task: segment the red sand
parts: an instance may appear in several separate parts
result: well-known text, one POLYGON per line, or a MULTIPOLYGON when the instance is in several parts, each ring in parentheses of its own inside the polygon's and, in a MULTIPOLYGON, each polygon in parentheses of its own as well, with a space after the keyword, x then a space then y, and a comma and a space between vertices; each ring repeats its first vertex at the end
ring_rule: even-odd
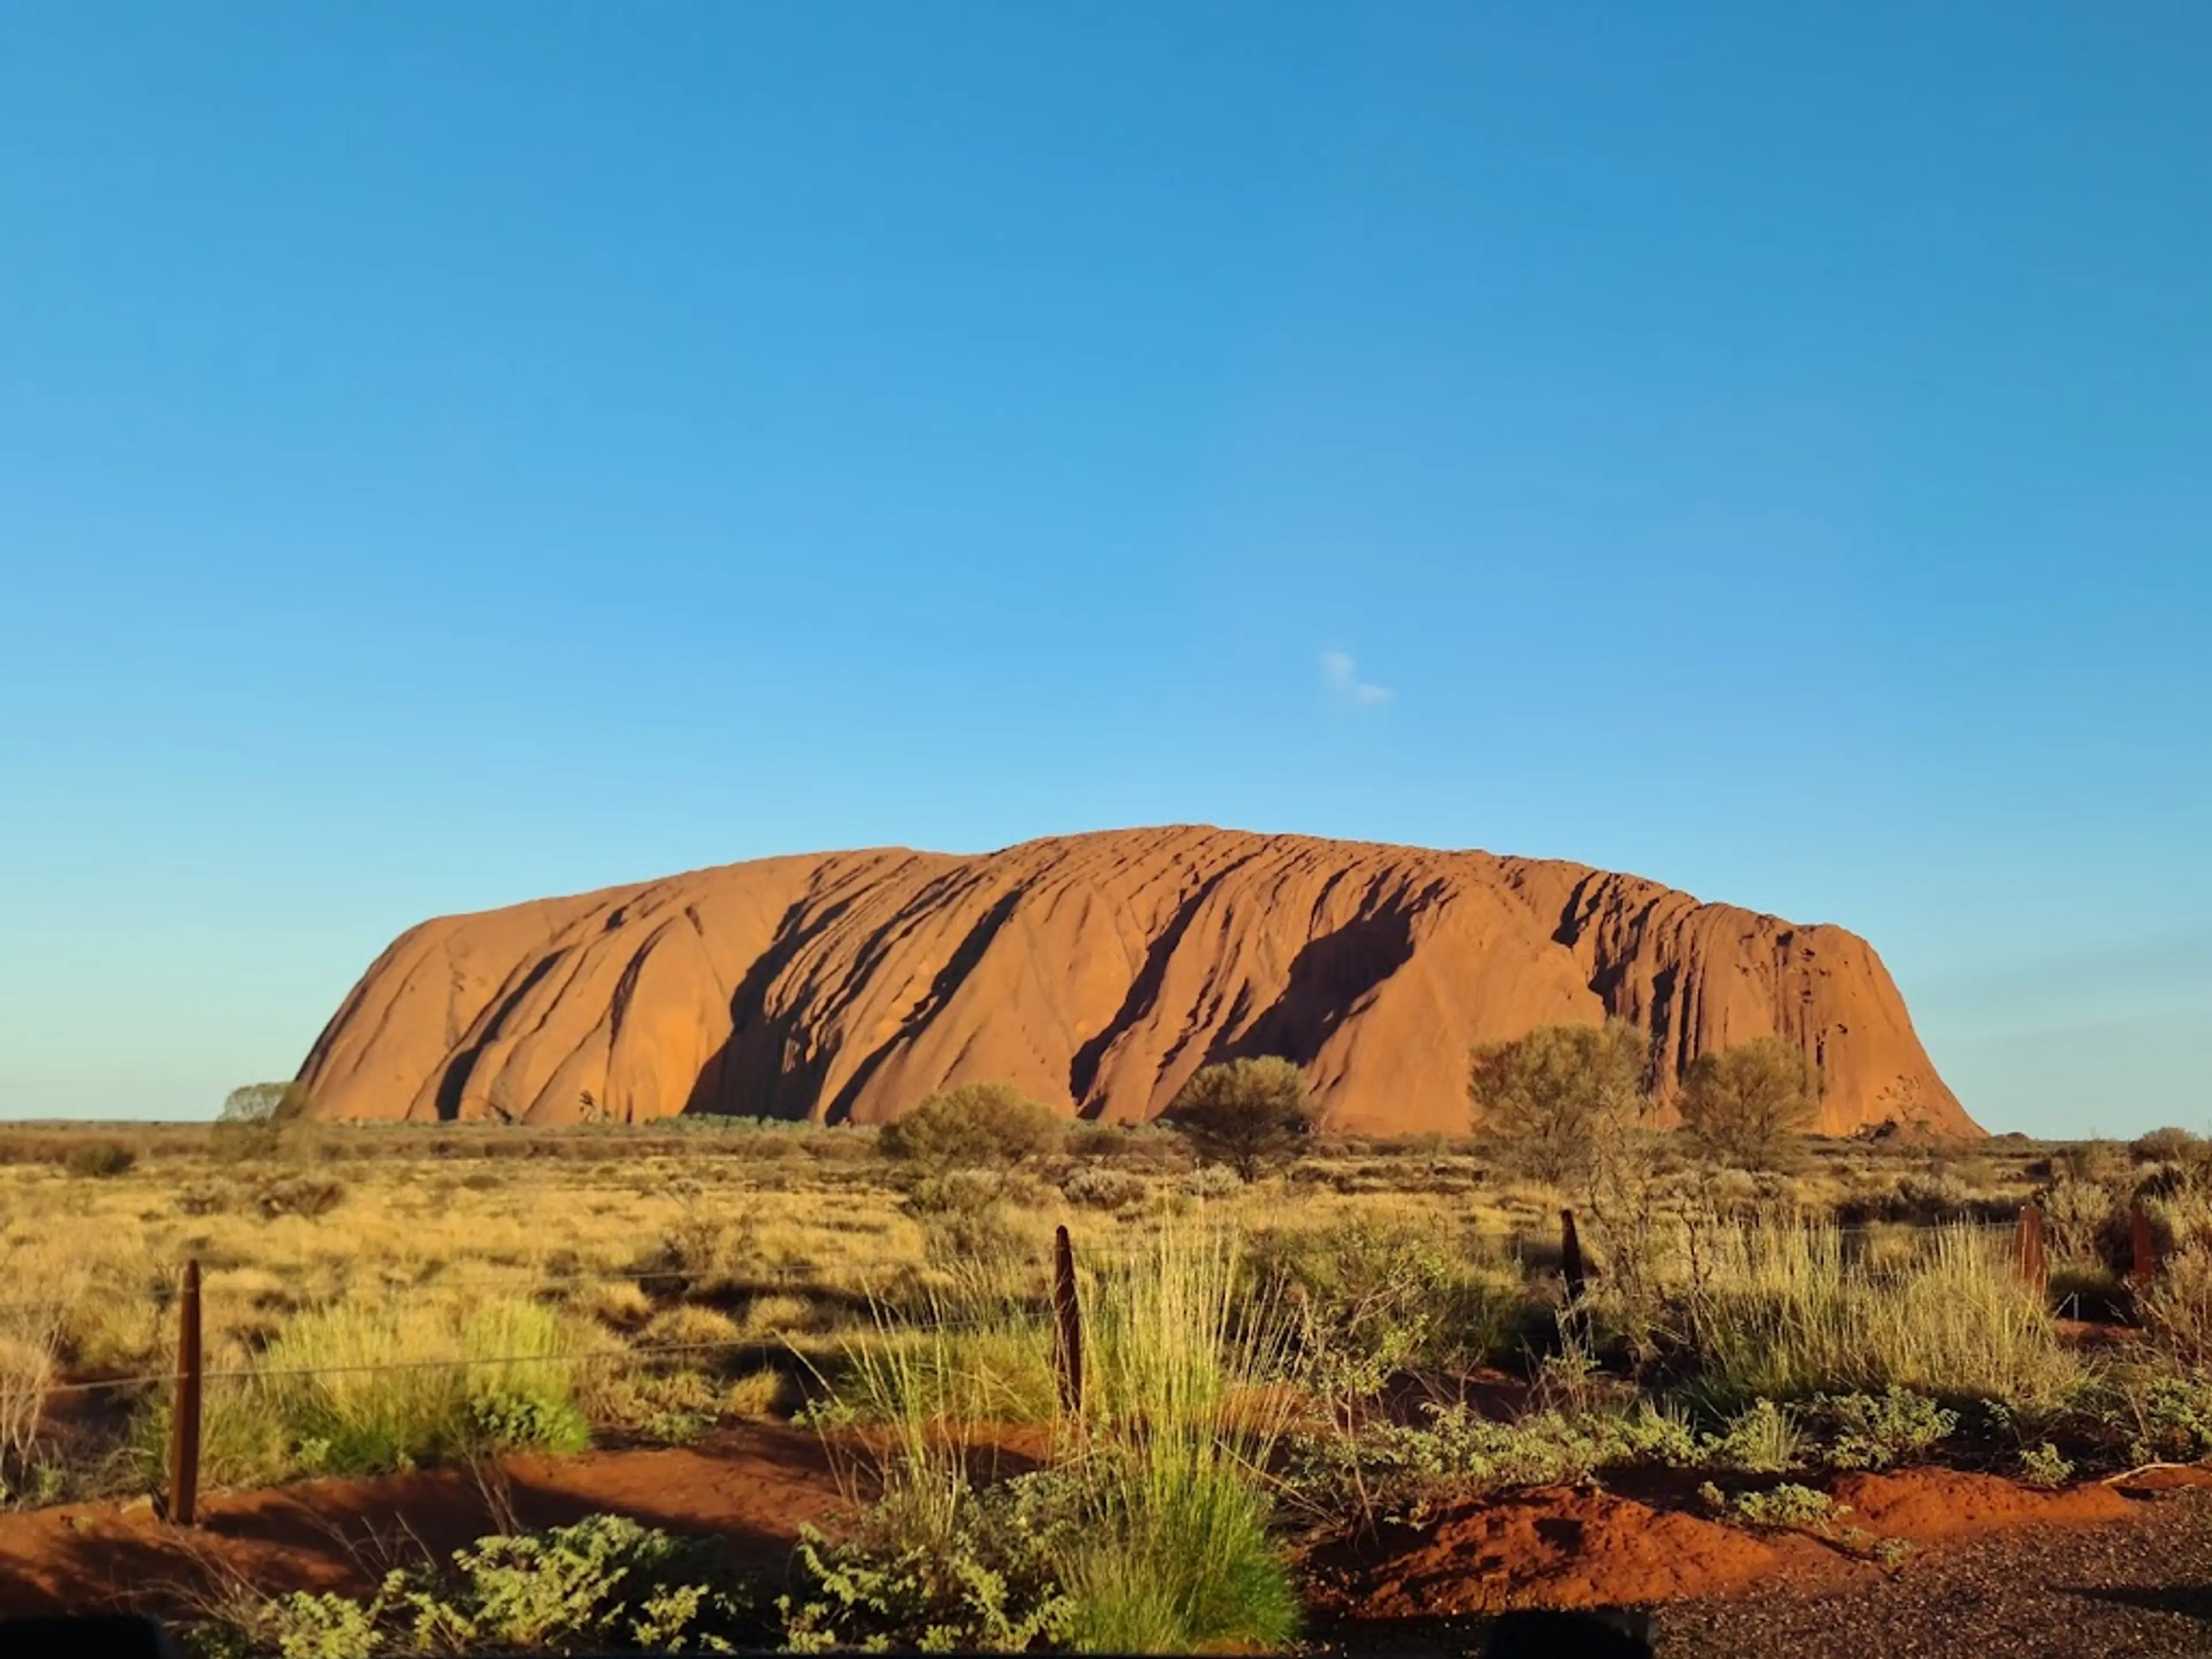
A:
MULTIPOLYGON (((266 1592, 301 1589, 367 1592, 388 1565, 447 1553, 511 1519, 537 1528, 610 1511, 678 1532, 721 1537, 744 1559, 772 1567, 787 1559, 802 1523, 828 1521, 844 1503, 832 1462, 813 1432, 766 1424, 720 1433, 693 1448, 508 1458, 480 1476, 463 1468, 304 1482, 281 1489, 218 1495, 203 1504, 202 1526, 181 1530, 159 1522, 149 1504, 82 1504, 0 1516, 0 1616, 135 1603, 155 1611, 187 1609, 238 1577, 266 1592)), ((1304 1561, 1315 1605, 1330 1614, 1377 1620, 1498 1611, 1510 1607, 1620 1605, 1729 1595, 1778 1584, 1837 1582, 1882 1571, 1855 1551, 1802 1533, 1747 1530, 1657 1497, 1649 1504, 1590 1487, 1529 1490, 1453 1505, 1430 1525, 1328 1542, 1304 1561)), ((2128 1483, 2039 1492, 1987 1475, 1935 1469, 1845 1477, 1834 1486, 1838 1526, 1933 1546, 2003 1528, 2106 1522, 2129 1512, 2136 1493, 2206 1480, 2204 1471, 2154 1471, 2128 1483)))
MULTIPOLYGON (((1861 1553, 1802 1533, 1751 1530, 1680 1508, 1657 1507, 1590 1488, 1546 1488, 1456 1504, 1424 1528, 1387 1528, 1378 1538, 1327 1546, 1310 1559, 1318 1602, 1330 1611, 1361 1620, 1493 1612, 1510 1607, 1623 1605, 1723 1595, 1786 1583, 1820 1583, 1881 1571, 1861 1553)), ((1933 1469, 1845 1477, 1834 1489, 1837 1529, 1856 1528, 1869 1537, 1931 1544, 2016 1526, 2084 1523, 2114 1519, 2129 1511, 2132 1499, 2115 1487, 2094 1485, 2048 1493, 1991 1476, 1933 1469)))

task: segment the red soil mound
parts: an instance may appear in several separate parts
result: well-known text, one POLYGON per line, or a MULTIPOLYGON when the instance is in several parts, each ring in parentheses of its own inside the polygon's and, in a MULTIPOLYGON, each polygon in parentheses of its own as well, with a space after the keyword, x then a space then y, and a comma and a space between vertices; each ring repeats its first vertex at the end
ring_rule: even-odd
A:
POLYGON ((2097 1483, 2051 1492, 2024 1487, 1995 1476, 1940 1469, 1923 1469, 1897 1474, 1863 1474, 1846 1477, 1837 1484, 1832 1496, 1850 1511, 1845 1520, 1878 1535, 1900 1537, 1920 1542, 1973 1535, 2016 1525, 2068 1523, 2114 1519, 2130 1511, 2131 1501, 2114 1488, 2097 1483))
POLYGON ((1330 1610, 1366 1620, 1496 1612, 1511 1607, 1626 1605, 1731 1594, 1763 1581, 1825 1570, 1826 1547, 1796 1534, 1759 1535, 1684 1512, 1660 1510, 1595 1490, 1544 1489, 1459 1506, 1419 1532, 1386 1534, 1365 1560, 1350 1552, 1314 1562, 1330 1610))
MULTIPOLYGON (((1309 1561, 1323 1607, 1356 1620, 1487 1613, 1512 1607, 1620 1606, 1726 1595, 1792 1583, 1804 1585, 1879 1571, 1856 1553, 1804 1533, 1750 1530, 1679 1509, 1657 1508, 1595 1489, 1549 1488, 1456 1505, 1424 1528, 1388 1528, 1376 1539, 1330 1546, 1309 1561)), ((1989 1476, 1936 1469, 1848 1477, 1836 1486, 1837 1527, 1858 1528, 1869 1536, 1933 1543, 2019 1527, 2116 1520, 2132 1508, 2128 1497, 2101 1485, 2045 1493, 1989 1476)))
POLYGON ((1155 1116, 1200 1064, 1245 1054, 1280 1054, 1303 1065, 1333 1128, 1382 1132, 1465 1128, 1468 1049, 1547 1024, 1626 1018, 1656 1034, 1662 1088, 1704 1050, 1778 1032, 1817 1062, 1827 1083, 1819 1127, 1836 1134, 1894 1119, 1956 1135, 1978 1133, 1931 1066, 1888 974, 1864 941, 1834 926, 1800 926, 1576 864, 1174 827, 1048 839, 974 858, 878 850, 769 860, 419 925, 387 948, 329 1024, 301 1073, 319 1115, 360 1119, 647 1120, 689 1110, 867 1122, 885 1121, 948 1082, 1001 1079, 1066 1110, 1117 1122, 1155 1116))

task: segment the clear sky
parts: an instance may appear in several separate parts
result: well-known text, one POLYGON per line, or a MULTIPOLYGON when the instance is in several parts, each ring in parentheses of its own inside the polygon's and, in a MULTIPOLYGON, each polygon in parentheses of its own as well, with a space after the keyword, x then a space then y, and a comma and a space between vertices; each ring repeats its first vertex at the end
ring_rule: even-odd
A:
POLYGON ((776 852, 891 842, 971 850, 1075 830, 1179 820, 1577 858, 1871 938, 1903 986, 1937 1064, 1985 1125, 2056 1133, 2212 1125, 2212 17, 2202 2, 1987 5, 555 5, 11 6, 0 19, 0 1114, 206 1115, 234 1083, 285 1074, 387 938, 417 918, 776 852))

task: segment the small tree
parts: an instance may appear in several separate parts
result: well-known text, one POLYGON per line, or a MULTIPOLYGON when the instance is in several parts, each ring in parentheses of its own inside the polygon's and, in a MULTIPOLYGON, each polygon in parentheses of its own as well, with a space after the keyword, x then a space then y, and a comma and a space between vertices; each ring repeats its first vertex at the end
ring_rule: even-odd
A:
POLYGON ((1517 1040, 1478 1047, 1472 1058, 1469 1089, 1477 1127, 1500 1162, 1521 1174, 1563 1188, 1586 1182, 1602 1146, 1642 1114, 1650 1040, 1640 1028, 1624 1021, 1608 1021, 1601 1026, 1556 1025, 1537 1028, 1517 1040))
POLYGON ((1003 1083, 968 1083, 927 1097, 909 1112, 883 1127, 877 1146, 885 1157, 935 1175, 966 1170, 1007 1169, 1057 1149, 1064 1139, 1067 1121, 1057 1112, 1003 1083))
POLYGON ((1204 1066, 1184 1084, 1164 1114, 1170 1127, 1185 1135, 1200 1163, 1226 1164, 1245 1182, 1254 1182, 1267 1167, 1290 1157, 1315 1127, 1316 1114, 1300 1068, 1285 1059, 1265 1056, 1204 1066))
POLYGON ((1776 1170, 1792 1161, 1798 1137, 1813 1126, 1821 1086, 1817 1070, 1799 1048, 1773 1035, 1699 1055, 1683 1073, 1678 1106, 1685 1125, 1709 1153, 1729 1164, 1750 1170, 1776 1170))

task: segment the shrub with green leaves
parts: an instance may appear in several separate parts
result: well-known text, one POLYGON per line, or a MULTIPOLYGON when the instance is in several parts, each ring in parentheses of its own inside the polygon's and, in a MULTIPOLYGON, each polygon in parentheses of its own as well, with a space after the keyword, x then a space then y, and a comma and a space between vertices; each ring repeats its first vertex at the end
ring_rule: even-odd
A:
POLYGON ((1929 1457, 1940 1443, 1959 1430, 1960 1416, 1934 1401, 1904 1388, 1893 1388, 1881 1394, 1815 1397, 1808 1412, 1823 1433, 1822 1460, 1838 1468, 1877 1470, 1929 1457))
POLYGON ((877 1139, 877 1149, 886 1158, 933 1175, 967 1170, 1006 1170, 1058 1149, 1065 1137, 1068 1122, 1062 1115, 1004 1083, 967 1083, 928 1097, 910 1111, 884 1127, 877 1139))
POLYGON ((285 1659, 370 1659, 374 1655, 629 1649, 726 1651, 747 1618, 746 1608, 719 1583, 706 1547, 617 1516, 600 1515, 545 1532, 486 1537, 455 1553, 446 1568, 393 1571, 368 1600, 301 1592, 234 1603, 196 1645, 206 1654, 276 1653, 285 1659))
POLYGON ((1821 1525, 1832 1518, 1836 1511, 1832 1499, 1817 1490, 1796 1483, 1784 1483, 1765 1490, 1745 1492, 1736 1495, 1729 1507, 1736 1517, 1753 1525, 1770 1528, 1788 1529, 1821 1525))
POLYGON ((1605 1141, 1642 1115, 1648 1104, 1644 1091, 1650 1045, 1649 1034, 1628 1022, 1613 1020, 1601 1026, 1561 1025, 1539 1027, 1517 1040, 1479 1047, 1471 1059, 1469 1091, 1477 1130, 1498 1163, 1516 1173, 1565 1188, 1585 1182, 1605 1141))
POLYGON ((1310 1381, 1325 1394, 1338 1397, 1371 1395, 1402 1369, 1468 1369, 1517 1352, 1534 1335, 1538 1310, 1515 1268, 1480 1266, 1449 1237, 1407 1222, 1363 1218, 1328 1227, 1268 1231, 1255 1238, 1252 1256, 1255 1295, 1277 1299, 1291 1311, 1310 1381))
POLYGON ((1379 1420, 1341 1434, 1308 1437, 1296 1443, 1291 1478, 1300 1495, 1325 1511, 1364 1510, 1386 1518, 1417 1522, 1440 1504, 1512 1487, 1580 1481, 1603 1468, 1629 1465, 1697 1467, 1712 1455, 1713 1443, 1688 1424, 1646 1401, 1626 1410, 1584 1412, 1543 1411, 1508 1420, 1483 1417, 1462 1402, 1425 1407, 1428 1420, 1416 1426, 1379 1420))
POLYGON ((1201 1164, 1227 1167, 1246 1183, 1255 1180, 1268 1168, 1293 1158, 1314 1131, 1317 1117, 1301 1070, 1290 1060, 1276 1057, 1244 1058, 1201 1067, 1178 1091, 1164 1116, 1170 1127, 1185 1136, 1201 1164))
POLYGON ((856 1528, 833 1543, 811 1526, 804 1528, 794 1565, 795 1587, 777 1601, 787 1648, 805 1653, 842 1648, 963 1649, 1008 1652, 1066 1641, 1074 1617, 1074 1604, 1058 1583, 1055 1556, 1069 1540, 1073 1508, 1064 1483, 1048 1474, 1019 1477, 994 1487, 976 1488, 962 1474, 948 1473, 946 1485, 926 1512, 898 1492, 860 1516, 856 1528))
POLYGON ((1784 1168, 1798 1161, 1799 1137, 1812 1127, 1818 1108, 1821 1080, 1809 1059, 1795 1045, 1771 1035, 1699 1055, 1684 1072, 1676 1103, 1685 1126, 1709 1153, 1737 1167, 1759 1170, 1784 1168))

